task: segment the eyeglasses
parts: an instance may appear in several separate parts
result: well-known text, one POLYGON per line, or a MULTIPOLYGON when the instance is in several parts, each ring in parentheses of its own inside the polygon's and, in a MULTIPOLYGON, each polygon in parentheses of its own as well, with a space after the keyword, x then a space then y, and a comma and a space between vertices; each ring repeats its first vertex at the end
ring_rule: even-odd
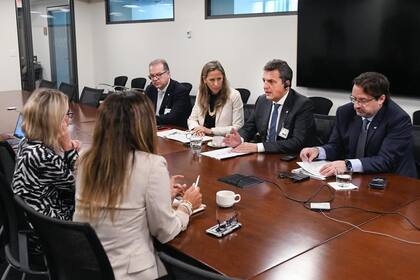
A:
POLYGON ((364 106, 371 101, 375 99, 376 98, 366 99, 358 99, 351 95, 350 98, 349 96, 351 102, 354 104, 358 103, 359 104, 363 106, 364 106))
POLYGON ((167 70, 165 71, 164 71, 160 73, 155 74, 151 74, 147 77, 151 80, 156 79, 160 79, 164 74, 168 72, 167 70))
POLYGON ((73 118, 74 113, 70 111, 69 110, 66 114, 70 119, 73 118))

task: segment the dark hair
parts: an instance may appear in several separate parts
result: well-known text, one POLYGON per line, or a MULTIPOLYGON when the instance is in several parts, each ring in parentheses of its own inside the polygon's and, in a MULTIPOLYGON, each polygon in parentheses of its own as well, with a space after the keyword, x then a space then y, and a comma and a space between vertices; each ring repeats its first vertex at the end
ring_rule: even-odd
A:
POLYGON ((164 69, 164 71, 166 71, 170 72, 170 71, 167 61, 164 59, 158 58, 160 59, 156 59, 149 63, 149 67, 153 65, 162 64, 164 69))
POLYGON ((292 80, 293 76, 293 72, 292 70, 287 63, 288 62, 278 59, 273 59, 265 64, 264 69, 264 71, 271 71, 278 70, 280 74, 280 78, 282 79, 283 83, 286 87, 290 87, 291 85, 292 80))
POLYGON ((387 100, 391 94, 389 90, 390 84, 386 76, 380 73, 374 72, 365 72, 356 77, 353 81, 353 85, 356 85, 362 88, 365 93, 375 98, 378 99, 383 95, 385 95, 387 100))

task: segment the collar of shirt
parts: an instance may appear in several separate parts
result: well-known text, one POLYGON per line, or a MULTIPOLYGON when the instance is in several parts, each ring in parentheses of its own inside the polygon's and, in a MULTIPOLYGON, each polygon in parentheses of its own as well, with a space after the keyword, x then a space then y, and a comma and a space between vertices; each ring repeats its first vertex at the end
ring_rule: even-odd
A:
POLYGON ((280 105, 284 104, 285 101, 288 95, 289 91, 288 89, 286 93, 279 101, 275 102, 273 102, 273 106, 275 104, 280 104, 280 105))

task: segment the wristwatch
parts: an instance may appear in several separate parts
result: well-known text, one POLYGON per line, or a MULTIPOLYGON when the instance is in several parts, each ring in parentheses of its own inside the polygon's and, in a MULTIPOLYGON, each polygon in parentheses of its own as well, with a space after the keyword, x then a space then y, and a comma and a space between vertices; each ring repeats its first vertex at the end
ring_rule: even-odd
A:
POLYGON ((346 159, 347 160, 343 160, 345 161, 346 171, 351 171, 352 169, 352 165, 351 161, 346 159))

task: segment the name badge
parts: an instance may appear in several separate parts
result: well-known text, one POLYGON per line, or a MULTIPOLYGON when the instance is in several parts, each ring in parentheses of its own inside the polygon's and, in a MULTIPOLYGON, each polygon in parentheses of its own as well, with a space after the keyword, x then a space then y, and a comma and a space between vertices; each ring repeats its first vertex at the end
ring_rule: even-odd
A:
POLYGON ((283 127, 280 132, 279 135, 280 137, 285 139, 287 138, 289 133, 289 129, 283 127))
POLYGON ((167 114, 171 112, 171 108, 165 108, 164 113, 165 114, 167 114))

